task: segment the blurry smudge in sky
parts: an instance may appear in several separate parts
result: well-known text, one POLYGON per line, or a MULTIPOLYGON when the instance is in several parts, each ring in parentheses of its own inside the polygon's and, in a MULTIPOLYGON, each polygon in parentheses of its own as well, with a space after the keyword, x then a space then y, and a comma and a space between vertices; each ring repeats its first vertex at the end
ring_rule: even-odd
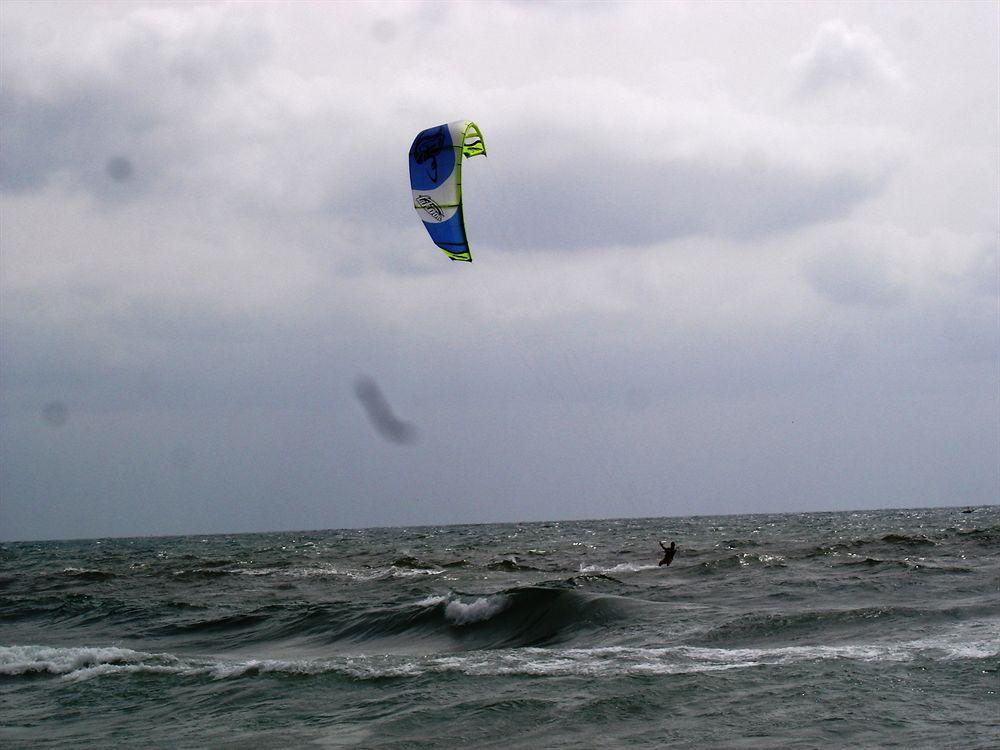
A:
POLYGON ((62 401, 52 401, 45 404, 42 409, 42 417, 46 424, 53 427, 61 427, 65 425, 68 420, 69 412, 68 407, 62 401))
POLYGON ((107 160, 106 169, 108 175, 114 180, 118 182, 124 182, 128 180, 132 177, 134 170, 133 166, 130 160, 123 156, 115 156, 107 160))
POLYGON ((367 416, 379 435, 391 442, 399 444, 411 444, 416 441, 417 433, 415 426, 397 419, 376 382, 370 376, 361 376, 355 381, 354 388, 355 394, 365 410, 367 416))

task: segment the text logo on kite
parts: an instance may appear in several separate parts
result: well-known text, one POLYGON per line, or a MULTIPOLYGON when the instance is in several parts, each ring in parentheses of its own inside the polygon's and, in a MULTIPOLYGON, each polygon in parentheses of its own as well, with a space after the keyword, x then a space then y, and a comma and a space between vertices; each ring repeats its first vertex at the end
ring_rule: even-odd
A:
POLYGON ((427 195, 421 195, 417 197, 416 203, 437 222, 443 221, 445 217, 441 208, 427 195))

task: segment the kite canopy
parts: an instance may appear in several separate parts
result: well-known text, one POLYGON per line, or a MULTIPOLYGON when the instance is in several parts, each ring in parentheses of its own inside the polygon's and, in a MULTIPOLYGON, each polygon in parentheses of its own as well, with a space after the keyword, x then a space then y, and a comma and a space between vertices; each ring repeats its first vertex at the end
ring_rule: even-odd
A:
POLYGON ((414 208, 425 226, 433 242, 453 260, 471 262, 472 258, 467 238, 462 207, 461 168, 462 157, 486 155, 484 139, 477 125, 466 119, 423 130, 416 136, 409 153, 409 169, 414 208))

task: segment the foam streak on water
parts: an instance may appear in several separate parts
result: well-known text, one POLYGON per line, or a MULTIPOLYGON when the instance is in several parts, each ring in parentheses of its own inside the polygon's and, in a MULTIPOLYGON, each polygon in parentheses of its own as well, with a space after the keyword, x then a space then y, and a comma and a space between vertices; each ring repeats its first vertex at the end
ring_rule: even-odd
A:
POLYGON ((5 747, 392 747, 577 748, 589 736, 610 749, 668 743, 681 747, 799 747, 890 746, 978 748, 991 746, 1000 731, 1000 507, 953 509, 493 525, 0 545, 0 744, 5 747), (679 550, 671 567, 658 567, 660 539, 676 540, 679 550))

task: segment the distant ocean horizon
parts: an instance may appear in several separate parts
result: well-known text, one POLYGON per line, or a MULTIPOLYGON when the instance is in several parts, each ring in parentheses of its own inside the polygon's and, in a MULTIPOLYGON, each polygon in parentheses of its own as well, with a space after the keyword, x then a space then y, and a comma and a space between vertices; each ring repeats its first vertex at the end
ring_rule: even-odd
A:
POLYGON ((667 744, 677 747, 752 748, 892 747, 989 748, 1000 738, 1000 505, 985 506, 448 525, 0 542, 0 743, 4 748, 139 747, 204 748, 623 748, 667 744), (678 544, 673 563, 661 567, 660 540, 678 544))
POLYGON ((408 529, 542 524, 561 523, 596 523, 606 521, 667 521, 674 519, 726 518, 740 516, 799 516, 853 513, 940 511, 953 511, 967 513, 999 507, 993 504, 957 504, 959 505, 899 506, 872 508, 868 507, 828 509, 703 513, 653 516, 596 517, 562 517, 558 518, 472 521, 418 521, 403 523, 349 524, 319 528, 278 528, 247 530, 234 529, 218 531, 178 531, 150 534, 117 533, 77 536, 0 539, 0 544, 10 544, 40 542, 79 542, 113 540, 150 539, 163 539, 223 536, 249 536, 257 534, 312 534, 317 533, 368 530, 374 531, 408 529))

